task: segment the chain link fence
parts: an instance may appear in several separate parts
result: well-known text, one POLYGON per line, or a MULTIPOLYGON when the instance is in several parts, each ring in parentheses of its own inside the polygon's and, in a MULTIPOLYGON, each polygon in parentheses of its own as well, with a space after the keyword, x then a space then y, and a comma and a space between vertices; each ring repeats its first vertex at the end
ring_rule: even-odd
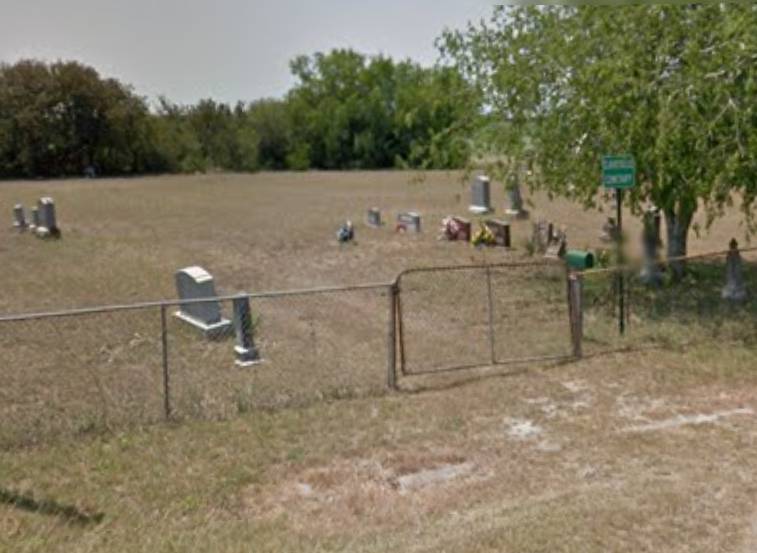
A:
POLYGON ((404 375, 417 375, 483 366, 553 360, 568 358, 573 355, 566 292, 566 268, 560 261, 496 265, 423 269, 406 271, 399 278, 400 366, 404 375))
POLYGON ((738 301, 723 299, 728 252, 687 258, 684 280, 673 281, 666 263, 655 264, 659 278, 656 285, 646 283, 641 267, 630 266, 568 274, 563 262, 512 263, 500 265, 416 269, 403 272, 395 282, 361 286, 233 296, 200 300, 160 302, 60 312, 0 317, 0 449, 166 420, 223 419, 252 410, 306 404, 318 400, 373 395, 395 386, 397 379, 476 367, 544 362, 630 349, 684 347, 704 340, 751 345, 757 344, 757 249, 742 250, 739 276, 744 293, 738 301), (175 315, 189 306, 216 305, 225 321, 207 333, 175 315), (625 333, 619 333, 619 276, 624 278, 625 333))
POLYGON ((248 410, 306 403, 316 400, 374 394, 386 388, 388 356, 393 360, 393 285, 371 285, 360 287, 240 296, 190 302, 197 305, 218 305, 224 318, 232 319, 234 298, 247 300, 251 308, 244 332, 253 340, 260 362, 241 367, 233 323, 208 336, 200 329, 175 316, 180 302, 167 302, 0 318, 0 351, 2 355, 0 399, 0 448, 38 443, 64 436, 83 435, 168 419, 223 419, 248 410))
POLYGON ((586 271, 581 276, 583 287, 583 352, 588 355, 620 350, 654 348, 684 348, 702 341, 715 341, 724 345, 730 343, 757 344, 757 248, 741 250, 740 279, 746 296, 737 300, 724 298, 724 290, 728 284, 727 269, 728 252, 718 252, 684 258, 678 261, 685 267, 684 276, 679 280, 672 278, 671 261, 630 265, 625 267, 586 271), (619 283, 623 276, 624 332, 620 332, 619 283))

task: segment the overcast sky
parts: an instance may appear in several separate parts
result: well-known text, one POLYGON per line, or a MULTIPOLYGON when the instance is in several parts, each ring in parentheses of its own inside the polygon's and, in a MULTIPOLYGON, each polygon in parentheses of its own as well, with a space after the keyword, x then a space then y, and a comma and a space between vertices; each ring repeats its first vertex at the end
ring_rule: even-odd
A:
POLYGON ((411 58, 429 65, 437 59, 433 42, 445 27, 460 28, 469 20, 482 18, 491 12, 492 3, 480 0, 143 0, 1 0, 3 5, 0 17, 0 62, 14 62, 20 58, 75 59, 95 67, 105 76, 118 78, 133 85, 138 93, 153 99, 162 94, 177 102, 188 103, 204 97, 230 102, 282 95, 292 83, 287 62, 295 56, 338 47, 350 47, 367 54, 383 53, 396 58, 411 58))

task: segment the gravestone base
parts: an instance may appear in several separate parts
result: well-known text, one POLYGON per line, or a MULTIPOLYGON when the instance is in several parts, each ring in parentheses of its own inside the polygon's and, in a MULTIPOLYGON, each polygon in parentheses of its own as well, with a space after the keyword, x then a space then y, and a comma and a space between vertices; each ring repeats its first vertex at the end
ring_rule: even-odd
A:
POLYGON ((518 210, 508 209, 504 211, 506 215, 515 218, 519 220, 528 220, 530 217, 530 213, 526 210, 518 210))
POLYGON ((228 337, 233 334, 233 326, 231 321, 227 319, 222 319, 216 323, 208 324, 181 311, 175 311, 174 316, 179 319, 202 331, 206 339, 213 340, 220 340, 228 337))
POLYGON ((476 206, 472 205, 470 206, 469 207, 469 212, 476 215, 482 215, 489 214, 493 212, 493 209, 489 208, 485 206, 476 206))
POLYGON ((237 358, 235 364, 240 367, 249 367, 261 364, 263 363, 263 359, 261 359, 259 353, 256 348, 244 348, 237 345, 234 349, 237 358))
POLYGON ((38 238, 47 239, 47 238, 54 239, 60 239, 62 235, 60 229, 56 228, 51 229, 44 227, 39 226, 34 229, 35 234, 38 238))

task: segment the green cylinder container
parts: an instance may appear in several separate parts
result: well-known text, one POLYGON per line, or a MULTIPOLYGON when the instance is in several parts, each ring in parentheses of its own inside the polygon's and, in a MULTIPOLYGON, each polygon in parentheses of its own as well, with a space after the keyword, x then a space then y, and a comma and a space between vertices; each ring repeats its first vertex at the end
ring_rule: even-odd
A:
POLYGON ((569 268, 575 270, 585 270, 594 268, 595 264, 595 255, 591 252, 576 250, 569 250, 566 254, 566 262, 569 268))

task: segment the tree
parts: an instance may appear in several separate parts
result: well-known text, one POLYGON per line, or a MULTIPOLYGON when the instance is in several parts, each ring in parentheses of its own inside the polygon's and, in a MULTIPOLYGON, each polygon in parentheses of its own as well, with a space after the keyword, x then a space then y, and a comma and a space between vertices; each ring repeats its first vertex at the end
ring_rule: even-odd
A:
MULTIPOLYGON (((708 225, 737 199, 750 229, 755 227, 751 208, 757 193, 757 46, 757 6, 745 2, 706 5, 669 5, 609 7, 496 7, 490 21, 445 34, 441 42, 442 55, 480 89, 491 118, 506 123, 487 146, 516 160, 530 159, 539 170, 535 185, 593 206, 597 198, 601 155, 607 153, 631 153, 636 157, 640 184, 627 197, 635 213, 648 201, 660 207, 665 213, 669 258, 685 255, 693 216, 700 205, 706 209, 708 225)), ((683 264, 674 264, 674 276, 682 276, 683 264)))
POLYGON ((94 165, 101 171, 107 173, 141 172, 149 169, 150 154, 148 110, 143 99, 133 94, 130 88, 110 79, 102 79, 94 69, 74 62, 60 62, 49 64, 25 59, 13 65, 0 65, 0 175, 13 176, 42 176, 81 175, 87 166, 94 165))

